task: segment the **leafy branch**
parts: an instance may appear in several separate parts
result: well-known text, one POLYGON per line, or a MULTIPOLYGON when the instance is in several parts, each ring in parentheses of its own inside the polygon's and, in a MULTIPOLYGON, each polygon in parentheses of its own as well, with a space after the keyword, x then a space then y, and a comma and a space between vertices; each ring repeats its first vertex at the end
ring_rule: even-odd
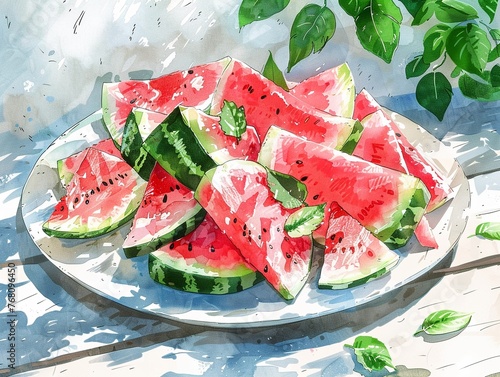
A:
MULTIPOLYGON (((458 0, 399 0, 397 4, 394 0, 337 0, 344 12, 353 18, 356 28, 356 35, 362 47, 388 64, 391 63, 400 41, 400 30, 403 19, 402 10, 403 5, 412 18, 411 26, 416 27, 431 23, 422 40, 423 52, 415 53, 414 57, 406 66, 406 79, 418 79, 415 95, 419 104, 442 121, 453 96, 452 83, 455 79, 459 89, 464 96, 481 101, 494 101, 500 99, 500 64, 494 64, 500 57, 500 30, 488 26, 493 22, 498 6, 498 0, 477 0, 477 7, 458 0), (486 15, 488 22, 481 20, 480 11, 486 15)), ((319 53, 334 36, 336 27, 336 16, 325 0, 323 5, 313 4, 305 5, 297 14, 290 29, 288 72, 298 63, 313 53, 319 53)), ((239 10, 239 27, 243 28, 250 23, 268 18, 283 11, 289 4, 290 0, 242 0, 239 10)))

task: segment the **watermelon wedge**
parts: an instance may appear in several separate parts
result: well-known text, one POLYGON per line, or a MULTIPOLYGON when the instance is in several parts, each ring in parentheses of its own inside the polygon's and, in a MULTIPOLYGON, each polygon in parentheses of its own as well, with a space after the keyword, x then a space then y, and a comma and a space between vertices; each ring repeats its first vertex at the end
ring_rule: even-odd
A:
POLYGON ((312 105, 321 110, 325 111, 330 114, 348 118, 353 118, 354 105, 356 94, 354 80, 350 68, 346 62, 340 65, 324 71, 303 81, 295 85, 290 89, 290 93, 299 99, 312 105))
POLYGON ((354 117, 361 120, 376 112, 379 114, 378 118, 392 129, 397 138, 398 144, 402 155, 405 162, 408 173, 420 178, 430 192, 431 196, 426 212, 430 212, 443 204, 451 194, 452 190, 443 177, 435 167, 433 163, 424 157, 408 140, 398 126, 366 90, 362 90, 356 97, 355 106, 354 117))
POLYGON ((271 285, 286 299, 293 299, 303 287, 309 274, 313 242, 310 235, 291 238, 285 230, 285 221, 295 210, 285 208, 274 196, 269 187, 266 168, 255 162, 238 160, 231 160, 206 172, 195 193, 195 197, 213 219, 220 228, 240 251, 244 258, 262 274, 271 285))
POLYGON ((49 219, 42 226, 44 232, 51 236, 62 238, 90 238, 102 235, 116 229, 130 220, 134 215, 139 206, 146 187, 146 182, 140 178, 134 170, 122 159, 90 146, 82 152, 80 165, 66 187, 66 194, 60 200, 49 219))
POLYGON ((156 164, 151 173, 141 204, 136 213, 130 230, 122 246, 126 257, 130 258, 150 253, 164 245, 184 236, 192 231, 203 221, 206 213, 194 198, 193 192, 164 170, 160 165, 156 164))
MULTIPOLYGON (((272 169, 292 176, 306 184, 308 192, 306 202, 311 205, 336 201, 354 218, 392 249, 404 246, 412 235, 426 208, 429 195, 427 190, 419 179, 375 164, 319 144, 301 138, 277 127, 271 127, 259 154, 259 162, 272 169)), ((314 234, 316 242, 324 243, 327 223, 324 223, 314 234)))
MULTIPOLYGON (((59 177, 64 188, 71 180, 74 174, 80 166, 83 160, 86 156, 88 151, 84 150, 57 161, 57 169, 59 177)), ((95 149, 102 151, 120 158, 122 157, 120 151, 116 147, 112 139, 108 138, 100 141, 92 146, 95 149)))
POLYGON ((280 87, 249 66, 237 60, 233 59, 223 74, 214 94, 209 114, 216 115, 220 114, 225 101, 230 101, 244 108, 247 123, 255 128, 260 139, 263 140, 270 127, 275 125, 296 134, 340 150, 346 146, 352 148, 351 142, 356 142, 362 127, 358 121, 352 119, 332 115, 317 109, 309 104, 304 102, 280 87))
POLYGON ((230 58, 224 58, 215 62, 199 65, 186 70, 174 72, 151 80, 131 80, 120 82, 103 84, 102 93, 102 99, 103 121, 109 133, 115 142, 120 146, 123 128, 130 111, 134 108, 141 108, 154 111, 168 115, 179 105, 194 106, 204 109, 208 108, 216 86, 223 72, 231 60, 230 58))
POLYGON ((323 264, 321 268, 318 287, 328 289, 342 289, 362 284, 386 274, 390 269, 396 265, 399 259, 399 255, 390 249, 382 242, 374 236, 356 220, 340 207, 337 202, 332 202, 329 211, 328 229, 327 229, 323 264))
POLYGON ((251 287, 264 280, 263 276, 247 263, 229 239, 216 224, 211 217, 207 215, 200 225, 192 232, 182 238, 164 246, 149 255, 149 272, 152 279, 166 286, 184 291, 208 294, 222 294, 238 292, 251 287))

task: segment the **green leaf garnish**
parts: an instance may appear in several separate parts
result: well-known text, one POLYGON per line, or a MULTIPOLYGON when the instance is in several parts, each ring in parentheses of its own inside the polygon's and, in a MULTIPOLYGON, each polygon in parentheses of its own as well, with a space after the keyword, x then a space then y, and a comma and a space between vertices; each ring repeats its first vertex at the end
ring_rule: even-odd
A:
POLYGON ((242 135, 246 130, 246 125, 247 125, 243 106, 238 107, 234 102, 225 100, 221 111, 219 124, 220 123, 222 131, 229 136, 233 136, 240 140, 242 135))
POLYGON ((416 87, 416 97, 419 104, 432 113, 440 120, 442 120, 447 109, 451 101, 453 94, 451 85, 447 78, 440 72, 430 72, 421 78, 416 87))
POLYGON ((285 208, 296 208, 302 205, 307 195, 307 189, 304 183, 289 175, 266 168, 268 175, 268 185, 276 200, 280 201, 285 208))
POLYGON ((322 7, 316 4, 308 4, 301 9, 295 18, 290 32, 289 49, 289 55, 288 72, 299 62, 311 54, 320 52, 328 41, 333 37, 336 27, 336 21, 334 13, 326 6, 322 7))
POLYGON ((465 71, 481 75, 488 61, 491 45, 486 32, 477 25, 470 22, 469 24, 456 26, 449 32, 446 43, 446 51, 454 63, 465 71))
POLYGON ((426 317, 422 324, 420 329, 413 335, 418 335, 419 333, 424 332, 430 335, 440 335, 458 331, 466 327, 470 322, 472 314, 468 313, 463 313, 452 310, 441 310, 432 313, 426 317))
POLYGON ((459 88, 464 96, 477 100, 486 101, 495 101, 500 100, 500 87, 495 87, 488 83, 483 81, 479 81, 466 74, 462 74, 459 78, 458 84, 459 88))
POLYGON ((500 240, 500 222, 485 222, 478 225, 475 230, 475 236, 481 236, 487 239, 492 240, 500 240))
POLYGON ((366 336, 359 336, 355 338, 353 345, 346 344, 343 346, 353 349, 358 362, 362 364, 364 368, 371 372, 373 370, 381 370, 386 367, 395 368, 393 364, 387 348, 384 343, 374 337, 366 336))
POLYGON ((478 18, 478 14, 476 10, 473 6, 463 2, 456 0, 437 0, 436 5, 435 14, 437 19, 442 22, 451 23, 462 22, 473 19, 478 18))
POLYGON ((284 227, 290 237, 299 237, 310 234, 320 226, 324 219, 324 211, 326 204, 321 204, 315 206, 305 207, 301 208, 289 216, 286 221, 284 227))
POLYGON ((274 60, 271 51, 262 72, 263 76, 272 81, 277 85, 287 91, 289 90, 286 80, 282 72, 277 65, 274 60))
POLYGON ((402 20, 402 14, 399 7, 396 6, 392 0, 382 1, 376 1, 354 2, 350 0, 339 0, 339 3, 346 12, 354 17, 356 28, 356 33, 360 42, 364 49, 372 53, 385 61, 389 64, 399 43, 400 27, 402 20))
POLYGON ((264 20, 281 11, 288 5, 290 0, 242 0, 239 10, 238 16, 239 22, 239 27, 241 28, 255 21, 264 20))

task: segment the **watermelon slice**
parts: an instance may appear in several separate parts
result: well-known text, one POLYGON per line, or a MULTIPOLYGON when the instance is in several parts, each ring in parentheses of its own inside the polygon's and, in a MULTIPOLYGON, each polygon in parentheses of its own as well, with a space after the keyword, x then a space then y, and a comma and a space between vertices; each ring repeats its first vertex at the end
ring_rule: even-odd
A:
POLYGON ((102 97, 103 121, 112 138, 119 146, 121 143, 122 131, 130 111, 134 108, 141 108, 158 112, 168 115, 179 105, 194 106, 204 109, 208 108, 215 88, 223 72, 231 60, 230 58, 225 58, 218 61, 196 66, 186 70, 174 72, 151 80, 142 81, 138 80, 131 80, 120 82, 103 84, 102 97))
POLYGON ((357 221, 339 206, 338 202, 332 202, 329 211, 328 229, 326 235, 324 262, 321 268, 318 287, 326 289, 342 289, 362 284, 386 274, 390 269, 396 265, 399 259, 399 255, 388 248, 385 244, 375 237, 357 221))
POLYGON ((355 106, 354 117, 361 120, 378 111, 378 117, 391 128, 396 136, 401 153, 405 162, 408 173, 421 179, 426 186, 430 193, 431 197, 426 211, 429 212, 439 207, 450 197, 452 190, 443 177, 435 167, 431 161, 427 159, 415 148, 411 144, 401 131, 398 126, 366 90, 362 90, 356 97, 355 106))
POLYGON ((125 254, 129 258, 150 253, 162 246, 184 236, 192 231, 203 221, 206 213, 194 198, 193 192, 164 170, 160 165, 156 164, 152 172, 140 206, 135 216, 130 230, 122 246, 125 254))
POLYGON ((178 240, 166 245, 149 255, 149 274, 156 281, 167 286, 189 292, 212 294, 221 294, 238 292, 251 287, 264 280, 263 276, 244 260, 240 253, 226 235, 219 228, 208 214, 203 221, 193 232, 178 240))
POLYGON ((146 187, 146 182, 140 178, 134 170, 122 159, 92 147, 88 147, 82 154, 80 166, 76 170, 66 188, 67 193, 60 200, 49 219, 43 224, 42 228, 48 235, 63 238, 89 238, 99 236, 116 229, 131 219, 139 206, 146 187))
POLYGON ((259 271, 274 288, 286 299, 293 299, 303 287, 309 274, 313 242, 310 235, 291 238, 285 230, 285 222, 294 210, 285 208, 280 202, 275 199, 269 187, 266 168, 255 162, 238 160, 231 160, 205 173, 195 193, 195 197, 213 218, 216 223, 240 251, 244 258, 259 271))
MULTIPOLYGON (((70 182, 73 176, 76 171, 80 166, 88 151, 84 150, 62 159, 57 161, 57 169, 61 182, 64 187, 70 182)), ((112 139, 108 138, 100 141, 92 146, 95 149, 102 151, 120 158, 122 157, 120 151, 116 147, 112 139)))
MULTIPOLYGON (((305 183, 308 191, 306 202, 311 205, 336 201, 352 216, 392 249, 404 246, 412 235, 426 208, 429 195, 425 187, 419 179, 369 162, 361 159, 304 139, 276 127, 272 127, 263 143, 259 156, 259 162, 270 168, 292 176, 305 183)), ((327 225, 324 223, 315 233, 315 239, 323 244, 327 225)))
POLYGON ((270 127, 275 125, 311 140, 325 144, 337 149, 342 149, 346 143, 351 149, 350 140, 356 141, 359 136, 359 132, 362 127, 360 123, 350 118, 335 116, 319 110, 295 97, 247 65, 237 60, 233 60, 224 72, 214 95, 209 114, 217 115, 221 112, 225 101, 234 102, 238 107, 243 106, 247 123, 255 128, 260 139, 263 140, 270 127))
POLYGON ((348 118, 352 118, 354 109, 354 105, 356 94, 353 77, 347 62, 340 65, 324 71, 301 82, 290 89, 290 93, 299 99, 312 105, 321 110, 325 111, 330 114, 348 118))

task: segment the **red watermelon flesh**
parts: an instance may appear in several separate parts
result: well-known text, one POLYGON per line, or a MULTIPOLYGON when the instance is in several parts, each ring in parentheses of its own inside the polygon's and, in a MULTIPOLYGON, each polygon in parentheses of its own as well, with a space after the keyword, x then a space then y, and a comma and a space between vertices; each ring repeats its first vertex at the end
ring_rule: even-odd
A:
POLYGON ((304 285, 308 276, 310 267, 312 250, 312 240, 310 236, 290 237, 284 229, 285 221, 294 210, 287 209, 275 199, 268 185, 266 168, 255 162, 239 160, 231 160, 207 172, 194 194, 196 198, 212 217, 216 223, 240 251, 244 258, 259 271, 274 288, 286 299, 293 299, 304 285))
POLYGON ((225 100, 234 102, 238 107, 243 106, 247 123, 255 128, 260 139, 263 140, 269 128, 273 125, 278 126, 291 132, 317 142, 321 142, 334 148, 340 149, 347 143, 354 131, 359 128, 360 124, 352 119, 331 115, 308 104, 289 93, 247 65, 234 59, 224 73, 214 95, 210 111, 211 115, 218 115, 221 111, 225 100))
MULTIPOLYGON (((306 201, 310 206, 336 201, 352 216, 376 236, 392 248, 403 246, 412 235, 415 227, 422 216, 428 200, 428 193, 419 179, 397 171, 383 167, 361 159, 304 139, 273 126, 269 132, 264 142, 259 155, 259 162, 265 166, 283 173, 291 175, 306 184, 308 192, 306 201)), ((323 244, 327 226, 325 222, 314 234, 317 241, 323 244)))
POLYGON ((350 118, 352 118, 354 109, 354 102, 356 94, 355 90, 354 81, 348 64, 346 63, 324 71, 297 84, 290 89, 290 93, 296 97, 312 105, 318 109, 325 111, 330 114, 350 118))
POLYGON ((434 249, 438 248, 438 244, 433 232, 432 228, 429 223, 427 217, 424 215, 415 230, 415 235, 418 241, 422 246, 434 249))
POLYGON ((123 159, 91 147, 84 150, 82 161, 66 188, 66 195, 62 197, 48 220, 43 224, 42 228, 48 235, 63 238, 90 238, 110 232, 127 222, 132 218, 139 205, 147 183, 140 178, 137 174, 123 159))
POLYGON ((194 231, 179 239, 162 247, 149 256, 149 268, 150 276, 156 281, 167 286, 189 292, 216 294, 222 294, 236 292, 246 289, 263 280, 262 276, 246 261, 228 237, 217 225, 208 214, 201 223, 194 231))
POLYGON ((150 80, 131 80, 114 83, 105 83, 103 87, 102 98, 103 120, 112 138, 120 145, 121 134, 128 115, 133 108, 141 108, 166 114, 170 114, 174 108, 182 104, 186 106, 195 106, 203 109, 208 108, 215 88, 223 72, 231 60, 230 58, 225 58, 218 61, 195 66, 187 70, 178 71, 150 80))
POLYGON ((431 194, 431 198, 426 211, 429 212, 437 208, 445 202, 452 192, 452 190, 443 177, 435 167, 432 162, 427 159, 412 145, 401 131, 397 125, 383 110, 371 95, 366 90, 362 90, 356 97, 356 102, 354 116, 361 120, 367 116, 380 110, 386 122, 393 130, 397 138, 408 172, 413 175, 421 179, 431 194))
POLYGON ((318 284, 319 288, 334 289, 341 289, 358 285, 379 277, 385 274, 398 263, 399 256, 373 235, 357 221, 340 207, 337 202, 332 202, 328 212, 329 216, 326 236, 324 261, 321 270, 318 284))
POLYGON ((364 118, 361 122, 363 126, 363 131, 359 140, 353 152, 354 155, 363 159, 385 167, 391 168, 404 173, 408 172, 396 134, 392 128, 389 121, 380 109, 364 118))
POLYGON ((194 198, 192 191, 183 185, 175 178, 164 170, 159 164, 155 164, 150 176, 141 204, 135 215, 131 228, 122 246, 125 254, 128 258, 150 253, 162 246, 191 232, 203 221, 206 213, 194 198))
MULTIPOLYGON (((73 175, 77 170, 80 166, 83 160, 87 156, 87 151, 85 150, 76 153, 65 158, 57 161, 57 167, 59 176, 61 180, 61 183, 65 186, 70 182, 73 175)), ((107 153, 116 157, 120 158, 122 157, 120 151, 116 147, 116 146, 111 138, 109 138, 100 141, 91 147, 93 148, 107 153)))

